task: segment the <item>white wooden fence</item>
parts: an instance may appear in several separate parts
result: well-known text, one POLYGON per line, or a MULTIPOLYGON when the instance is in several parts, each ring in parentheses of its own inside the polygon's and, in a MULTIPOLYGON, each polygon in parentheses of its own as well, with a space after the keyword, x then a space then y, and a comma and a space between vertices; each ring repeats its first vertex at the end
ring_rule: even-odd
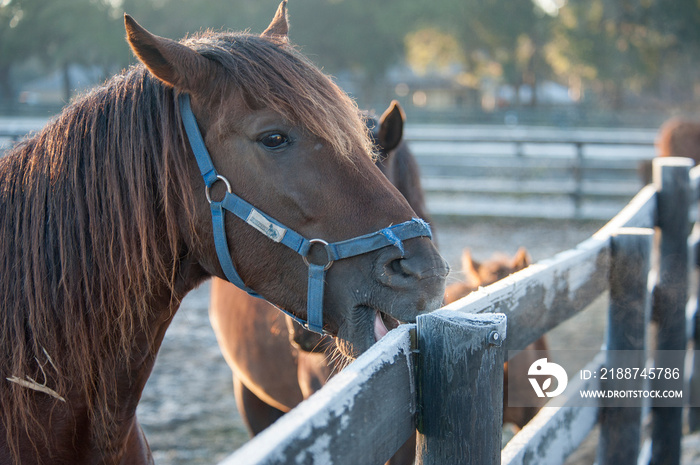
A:
POLYGON ((514 128, 504 129, 450 126, 415 126, 406 127, 405 137, 420 166, 429 210, 433 215, 464 216, 530 217, 551 219, 566 218, 605 220, 615 215, 644 184, 640 179, 640 170, 655 156, 654 141, 655 131, 639 130, 629 131, 583 130, 562 131, 543 128, 514 128))
MULTIPOLYGON (((699 197, 700 172, 686 159, 655 159, 654 184, 641 189, 631 202, 601 230, 575 248, 538 263, 435 312, 420 316, 417 323, 396 328, 319 391, 221 463, 226 464, 382 464, 418 429, 417 464, 560 464, 583 440, 591 429, 600 422, 601 438, 598 448, 599 464, 679 464, 683 408, 602 408, 574 406, 573 400, 558 407, 546 407, 501 450, 503 360, 584 309, 603 293, 610 292, 607 349, 616 350, 685 350, 689 334, 695 338, 695 302, 687 306, 689 274, 689 253, 688 240, 699 197), (658 327, 656 348, 650 348, 646 330, 651 319, 658 327), (651 427, 647 436, 640 426, 648 417, 651 427)), ((590 370, 602 366, 610 352, 602 352, 587 365, 590 370)), ((683 376, 690 379, 694 395, 700 394, 695 367, 683 376)), ((697 410, 690 410, 690 426, 698 427, 697 410)), ((595 389, 597 378, 580 382, 595 389)))

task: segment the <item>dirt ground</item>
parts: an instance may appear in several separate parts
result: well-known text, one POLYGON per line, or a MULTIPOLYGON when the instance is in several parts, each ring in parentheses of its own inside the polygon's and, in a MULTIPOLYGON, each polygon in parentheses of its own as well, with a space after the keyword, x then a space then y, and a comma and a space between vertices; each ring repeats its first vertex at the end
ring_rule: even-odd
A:
MULTIPOLYGON (((209 284, 205 283, 187 296, 166 335, 153 372, 144 392, 137 414, 148 437, 157 465, 212 464, 222 459, 239 447, 248 439, 246 430, 237 412, 232 392, 231 372, 220 353, 208 319, 209 284)), ((535 262, 547 258, 561 251, 571 248, 588 237, 602 226, 603 222, 583 222, 475 219, 456 221, 443 220, 435 223, 438 245, 453 269, 449 281, 458 280, 462 248, 468 247, 477 261, 487 259, 498 250, 511 255, 521 246, 525 246, 535 262)), ((605 317, 603 304, 582 313, 555 330, 548 336, 551 349, 598 348, 603 339, 605 317)), ((593 463, 592 448, 596 442, 593 434, 589 445, 568 463, 580 465, 593 463)))

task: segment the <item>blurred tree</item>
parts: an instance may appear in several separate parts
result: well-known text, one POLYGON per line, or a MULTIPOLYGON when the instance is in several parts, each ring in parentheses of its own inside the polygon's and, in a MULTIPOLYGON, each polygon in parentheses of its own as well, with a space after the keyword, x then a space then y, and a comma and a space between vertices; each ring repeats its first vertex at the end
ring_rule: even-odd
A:
POLYGON ((483 81, 493 81, 510 85, 515 89, 516 103, 520 94, 519 89, 526 84, 533 90, 531 105, 536 103, 536 87, 538 79, 549 75, 550 71, 544 56, 545 45, 549 37, 551 17, 546 14, 530 0, 434 0, 431 5, 430 25, 418 32, 407 36, 407 59, 418 68, 436 65, 436 60, 444 62, 448 57, 455 63, 461 63, 465 71, 458 79, 466 85, 478 87, 483 81))
POLYGON ((601 102, 608 102, 613 110, 623 109, 626 93, 657 92, 669 69, 675 75, 681 62, 678 57, 692 56, 692 47, 697 47, 700 30, 700 5, 695 1, 682 0, 671 2, 660 0, 570 0, 561 10, 554 29, 553 39, 548 46, 548 58, 557 73, 575 81, 585 82, 602 96, 601 102))
MULTIPOLYGON (((122 11, 130 15, 150 31, 158 35, 175 39, 207 29, 218 30, 242 30, 249 29, 253 31, 262 32, 272 19, 277 7, 277 0, 264 1, 256 0, 208 0, 204 2, 188 0, 121 0, 120 6, 122 11)), ((121 29, 123 37, 123 26, 120 22, 121 29)))
POLYGON ((464 65, 465 57, 461 46, 453 35, 442 32, 435 28, 431 27, 429 28, 424 28, 406 35, 405 40, 405 54, 408 65, 420 74, 424 74, 430 70, 446 70, 458 63, 464 65))
POLYGON ((464 18, 464 25, 461 29, 460 36, 465 48, 470 51, 472 66, 476 69, 500 70, 500 75, 496 76, 504 83, 512 86, 515 90, 516 104, 519 104, 520 88, 526 84, 533 90, 531 104, 537 104, 536 86, 539 79, 547 76, 549 72, 544 56, 544 47, 549 38, 549 24, 551 17, 547 15, 531 0, 470 0, 465 2, 458 2, 463 10, 462 15, 453 18, 464 18))
POLYGON ((11 74, 13 67, 22 62, 42 45, 39 38, 32 32, 36 25, 32 18, 36 17, 43 3, 39 0, 5 0, 0 2, 0 101, 7 103, 14 101, 14 91, 12 83, 11 74))
POLYGON ((364 106, 377 100, 376 91, 376 83, 384 78, 387 69, 403 59, 403 37, 413 30, 415 23, 422 17, 416 11, 424 9, 422 2, 402 0, 385 0, 378 2, 367 0, 295 0, 290 7, 290 36, 293 42, 299 45, 308 56, 327 71, 334 74, 343 71, 350 71, 362 78, 361 87, 364 100, 359 103, 364 106))
POLYGON ((664 39, 663 45, 655 57, 660 68, 659 77, 656 83, 656 90, 660 98, 687 102, 691 100, 700 98, 700 64, 697 59, 700 54, 700 3, 696 0, 676 0, 672 2, 660 0, 648 0, 652 5, 648 8, 648 18, 644 18, 653 32, 664 39))
MULTIPOLYGON (((430 70, 454 63, 462 66, 464 72, 456 78, 461 85, 477 88, 486 80, 508 84, 517 89, 526 84, 534 90, 538 81, 557 75, 563 82, 596 90, 615 108, 623 106, 623 92, 655 90, 658 94, 694 91, 700 97, 700 76, 695 58, 700 51, 700 5, 697 0, 567 0, 530 0, 382 0, 290 0, 291 41, 327 71, 334 75, 348 71, 361 78, 364 103, 386 98, 372 93, 391 66, 406 61, 417 69, 430 70)), ((135 61, 124 39, 122 16, 124 10, 154 33, 174 39, 206 28, 262 31, 273 16, 278 0, 208 0, 204 2, 185 0, 0 0, 0 100, 13 101, 12 70, 30 59, 41 59, 47 72, 59 68, 66 73, 71 63, 102 67, 106 74, 135 61)), ((66 80, 66 98, 72 85, 66 80)))
POLYGON ((45 3, 39 11, 35 21, 43 27, 35 32, 41 37, 42 47, 36 52, 50 68, 61 69, 63 76, 63 101, 69 101, 74 87, 69 74, 70 65, 95 66, 101 67, 104 75, 108 73, 123 54, 117 46, 117 38, 121 39, 124 34, 119 25, 116 15, 112 14, 111 4, 104 0, 63 0, 45 3))
POLYGON ((41 0, 4 0, 0 5, 0 86, 3 100, 10 103, 15 99, 11 76, 12 67, 20 64, 33 57, 38 58, 45 64, 47 70, 58 69, 63 70, 64 84, 63 94, 66 101, 70 98, 72 88, 68 72, 70 64, 110 67, 117 59, 118 54, 115 47, 115 38, 123 35, 123 31, 117 36, 116 23, 111 4, 100 0, 67 0, 48 2, 41 0))

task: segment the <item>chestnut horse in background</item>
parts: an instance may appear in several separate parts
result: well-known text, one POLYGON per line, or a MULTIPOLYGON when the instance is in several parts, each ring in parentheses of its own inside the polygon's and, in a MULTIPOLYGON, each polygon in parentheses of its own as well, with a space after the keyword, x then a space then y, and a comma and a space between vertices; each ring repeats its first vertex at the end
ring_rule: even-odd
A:
POLYGON ((684 157, 693 159, 696 165, 700 162, 700 121, 696 121, 677 118, 673 118, 664 123, 661 127, 655 143, 658 156, 663 157, 684 157))
MULTIPOLYGON (((529 266, 531 262, 530 256, 525 248, 521 247, 512 258, 496 253, 488 262, 478 262, 473 259, 469 250, 465 249, 462 255, 462 271, 465 276, 465 281, 448 285, 446 291, 445 304, 451 303, 465 296, 481 287, 491 284, 529 266)), ((510 407, 507 402, 509 389, 508 377, 509 375, 508 364, 507 361, 504 365, 504 401, 503 424, 511 423, 521 428, 530 421, 544 404, 544 399, 538 407, 510 407)), ((513 358, 519 362, 514 366, 525 368, 517 373, 509 373, 522 383, 511 383, 518 389, 527 390, 528 394, 532 388, 528 382, 527 368, 540 357, 535 356, 532 351, 544 351, 549 350, 544 335, 513 358)), ((527 395, 520 398, 530 398, 533 396, 527 395)))
POLYGON ((227 274, 224 264, 231 261, 245 285, 299 318, 308 318, 307 288, 311 257, 304 256, 231 213, 214 220, 213 212, 237 194, 253 205, 257 222, 275 224, 310 248, 308 237, 334 242, 381 235, 389 225, 419 225, 417 230, 400 229, 404 248, 390 244, 340 259, 326 272, 322 305, 323 329, 337 337, 346 356, 356 356, 374 343, 374 324, 377 317, 414 322, 417 314, 440 307, 448 269, 410 205, 374 164, 373 150, 359 111, 350 98, 288 42, 285 1, 263 34, 206 32, 178 42, 153 35, 125 15, 126 38, 142 64, 129 69, 69 105, 39 133, 15 146, 0 159, 0 372, 0 464, 146 464, 154 462, 135 411, 165 333, 185 294, 206 279, 227 274), (368 291, 359 297, 353 289, 368 291))
MULTIPOLYGON (((700 161, 700 121, 678 118, 672 118, 663 123, 660 129, 655 141, 656 152, 658 157, 683 157, 693 159, 696 166, 700 161)), ((639 163, 639 174, 642 181, 645 185, 652 181, 652 164, 650 160, 639 163)))
MULTIPOLYGON (((216 278, 212 281, 210 319, 223 354, 233 373, 234 391, 238 409, 252 436, 256 435, 298 404, 322 387, 340 367, 333 355, 334 344, 332 339, 306 330, 265 301, 252 297, 226 281, 216 278)), ((365 120, 377 155, 376 165, 404 196, 419 217, 428 220, 418 165, 407 145, 402 139, 405 117, 399 103, 394 100, 379 119, 367 115, 365 120)), ((416 444, 411 441, 388 463, 412 463, 416 444)), ((397 323, 383 320, 383 327, 375 327, 375 338, 379 339, 397 323)))

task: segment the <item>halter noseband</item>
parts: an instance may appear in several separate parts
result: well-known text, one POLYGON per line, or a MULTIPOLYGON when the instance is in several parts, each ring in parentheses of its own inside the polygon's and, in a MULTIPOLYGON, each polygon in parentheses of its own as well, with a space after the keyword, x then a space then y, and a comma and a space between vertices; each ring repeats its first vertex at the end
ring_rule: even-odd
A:
POLYGON ((309 270, 307 296, 307 321, 300 318, 281 308, 280 310, 308 329, 320 334, 327 334, 323 329, 323 302, 325 273, 335 261, 363 254, 389 246, 396 246, 404 254, 403 240, 423 236, 432 238, 430 227, 426 222, 418 218, 396 225, 388 227, 373 233, 334 243, 329 243, 321 239, 307 239, 254 207, 234 193, 228 180, 217 173, 205 145, 190 105, 189 94, 180 94, 179 102, 182 121, 205 184, 205 193, 211 209, 215 247, 223 272, 229 281, 252 296, 263 298, 244 284, 235 269, 227 242, 224 219, 224 210, 229 211, 270 239, 286 246, 300 255, 309 270), (323 246, 327 255, 327 263, 318 265, 308 261, 307 257, 313 244, 323 246), (226 185, 226 193, 222 201, 212 201, 209 190, 218 180, 226 185))

